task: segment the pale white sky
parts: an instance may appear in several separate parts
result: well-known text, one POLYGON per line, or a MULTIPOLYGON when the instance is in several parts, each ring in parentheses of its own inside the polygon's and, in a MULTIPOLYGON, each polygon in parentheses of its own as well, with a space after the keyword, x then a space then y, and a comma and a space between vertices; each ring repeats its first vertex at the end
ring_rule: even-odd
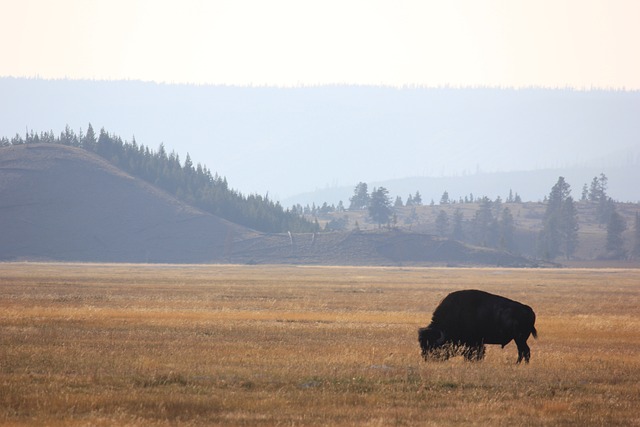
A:
POLYGON ((521 87, 525 86, 640 89, 640 0, 439 0, 395 1, 357 0, 241 0, 219 1, 181 0, 0 0, 0 76, 36 76, 47 78, 129 79, 161 82, 288 86, 338 83, 388 85, 521 87))

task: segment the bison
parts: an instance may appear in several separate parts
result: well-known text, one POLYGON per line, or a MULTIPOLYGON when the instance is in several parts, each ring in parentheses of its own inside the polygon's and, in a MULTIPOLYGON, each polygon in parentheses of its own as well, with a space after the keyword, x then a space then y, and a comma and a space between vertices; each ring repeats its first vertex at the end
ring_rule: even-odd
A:
POLYGON ((504 297, 477 290, 462 290, 448 294, 434 311, 430 325, 419 329, 418 337, 423 356, 426 360, 430 357, 443 360, 462 353, 466 360, 482 360, 485 352, 485 344, 500 344, 503 348, 513 339, 518 347, 518 364, 524 359, 527 364, 530 358, 530 349, 526 342, 531 333, 537 339, 537 332, 535 328, 535 314, 531 307, 504 297))

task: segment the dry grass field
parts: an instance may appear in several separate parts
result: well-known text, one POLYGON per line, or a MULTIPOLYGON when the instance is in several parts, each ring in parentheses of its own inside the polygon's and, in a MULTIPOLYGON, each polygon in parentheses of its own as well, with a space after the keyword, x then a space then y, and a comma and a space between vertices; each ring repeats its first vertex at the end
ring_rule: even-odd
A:
POLYGON ((305 267, 48 264, 0 264, 0 425, 375 425, 640 425, 640 269, 473 269, 305 267), (484 362, 474 363, 457 358, 444 362, 423 362, 419 355, 416 329, 429 323, 432 310, 448 292, 466 288, 476 288, 498 293, 532 306, 537 314, 538 339, 529 338, 532 354, 530 365, 515 365, 517 351, 513 342, 504 348, 489 345, 484 362))

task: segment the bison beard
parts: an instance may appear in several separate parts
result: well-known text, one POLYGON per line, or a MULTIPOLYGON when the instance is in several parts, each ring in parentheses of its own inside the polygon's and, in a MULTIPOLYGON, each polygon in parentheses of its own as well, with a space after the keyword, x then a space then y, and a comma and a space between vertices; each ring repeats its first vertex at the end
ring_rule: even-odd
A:
POLYGON ((498 344, 503 347, 513 340, 517 343, 518 353, 517 364, 524 360, 528 364, 530 357, 530 350, 527 344, 528 336, 532 335, 537 339, 537 332, 535 328, 535 315, 532 309, 528 306, 504 297, 477 290, 465 290, 452 293, 445 297, 433 313, 431 324, 424 328, 420 328, 418 336, 424 360, 431 359, 445 360, 456 355, 463 355, 466 360, 480 360, 484 358, 486 344, 498 344))

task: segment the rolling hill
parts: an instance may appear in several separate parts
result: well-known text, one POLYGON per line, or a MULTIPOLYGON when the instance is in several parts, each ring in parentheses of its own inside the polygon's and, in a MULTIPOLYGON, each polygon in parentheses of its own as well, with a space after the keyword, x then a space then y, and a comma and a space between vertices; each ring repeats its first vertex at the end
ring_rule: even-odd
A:
POLYGON ((504 265, 517 266, 532 265, 526 259, 502 252, 472 247, 426 234, 394 230, 353 231, 312 234, 267 234, 254 231, 201 211, 180 201, 151 185, 128 175, 101 158, 82 149, 52 144, 27 144, 0 148, 0 261, 33 260, 56 261, 159 263, 273 263, 335 265, 504 265))
POLYGON ((36 144, 2 148, 0 152, 0 240, 0 259, 9 260, 101 261, 106 262, 210 262, 222 259, 225 254, 225 241, 254 235, 254 232, 186 205, 140 180, 132 178, 99 157, 81 149, 57 145, 36 144))

